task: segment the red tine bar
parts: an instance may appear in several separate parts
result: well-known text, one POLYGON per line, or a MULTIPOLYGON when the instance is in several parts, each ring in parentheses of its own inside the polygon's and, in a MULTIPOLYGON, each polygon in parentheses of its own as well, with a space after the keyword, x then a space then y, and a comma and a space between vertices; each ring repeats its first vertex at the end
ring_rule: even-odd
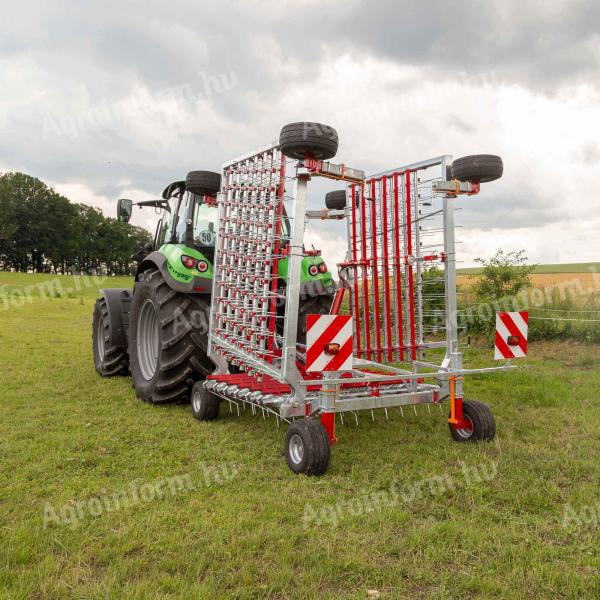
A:
POLYGON ((369 307, 369 292, 368 273, 367 242, 366 219, 365 192, 365 185, 363 182, 361 185, 361 257, 363 281, 363 310, 365 326, 365 355, 367 359, 371 360, 371 341, 370 330, 369 307))
MULTIPOLYGON (((270 315, 269 320, 269 327, 268 348, 271 352, 274 347, 277 319, 276 313, 277 311, 277 300, 276 296, 278 287, 278 264, 281 247, 280 241, 283 210, 283 200, 285 184, 286 159, 284 155, 280 153, 280 159, 281 163, 279 173, 279 183, 277 191, 277 198, 282 200, 277 203, 276 224, 276 236, 273 250, 271 272, 271 300, 269 310, 270 315)), ((274 159, 274 150, 272 150, 274 159)), ((271 357, 270 362, 273 362, 271 357)))
POLYGON ((357 252, 357 231, 356 222, 357 218, 356 203, 356 186, 351 184, 351 194, 352 228, 352 260, 354 264, 353 271, 354 271, 353 286, 353 306, 352 315, 354 319, 354 325, 356 337, 356 354, 359 358, 362 352, 361 349, 361 333, 359 300, 358 281, 357 252))
POLYGON ((406 225, 407 247, 407 266, 409 298, 409 323, 411 347, 411 356, 414 361, 416 358, 416 343, 414 297, 413 265, 411 264, 413 250, 412 245, 412 212, 411 189, 411 172, 407 169, 406 174, 406 225))
POLYGON ((377 359, 380 363, 382 359, 381 328, 380 323, 379 292, 378 264, 377 241, 376 190, 376 181, 374 178, 371 182, 371 202, 370 221, 371 243, 371 255, 370 259, 373 289, 374 295, 373 301, 374 307, 374 318, 376 339, 377 359))
POLYGON ((399 360, 404 361, 404 331, 403 318, 402 295, 402 288, 400 262, 401 253, 400 248, 400 219, 399 182, 399 173, 393 173, 393 191, 394 201, 393 206, 394 228, 395 287, 397 321, 396 319, 397 333, 397 338, 399 349, 399 360))
POLYGON ((388 346, 387 356, 389 361, 393 360, 392 322, 390 293, 389 284, 389 265, 388 242, 388 227, 387 204, 387 187, 388 181, 387 177, 383 177, 381 181, 382 185, 382 210, 383 264, 382 272, 383 274, 384 296, 385 325, 387 346, 388 346))

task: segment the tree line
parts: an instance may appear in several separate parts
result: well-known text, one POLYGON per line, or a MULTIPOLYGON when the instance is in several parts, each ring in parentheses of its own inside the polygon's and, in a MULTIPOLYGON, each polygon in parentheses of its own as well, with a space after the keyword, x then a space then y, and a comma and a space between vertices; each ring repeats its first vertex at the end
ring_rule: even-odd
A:
POLYGON ((131 275, 135 264, 130 257, 152 240, 150 234, 143 228, 121 223, 115 219, 105 217, 99 209, 85 205, 71 202, 38 179, 22 173, 15 172, 0 175, 0 270, 24 272, 70 273, 93 272, 110 275, 131 275))

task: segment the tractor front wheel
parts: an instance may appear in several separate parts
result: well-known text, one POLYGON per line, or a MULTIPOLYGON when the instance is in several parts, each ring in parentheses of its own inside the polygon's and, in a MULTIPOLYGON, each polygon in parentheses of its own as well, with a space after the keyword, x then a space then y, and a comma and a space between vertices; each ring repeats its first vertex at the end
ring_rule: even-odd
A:
POLYGON ((170 288, 160 271, 152 268, 142 273, 135 284, 130 317, 129 345, 130 367, 136 394, 144 401, 155 404, 188 400, 193 383, 205 377, 215 369, 212 361, 206 356, 209 312, 209 305, 202 297, 177 292, 170 288))

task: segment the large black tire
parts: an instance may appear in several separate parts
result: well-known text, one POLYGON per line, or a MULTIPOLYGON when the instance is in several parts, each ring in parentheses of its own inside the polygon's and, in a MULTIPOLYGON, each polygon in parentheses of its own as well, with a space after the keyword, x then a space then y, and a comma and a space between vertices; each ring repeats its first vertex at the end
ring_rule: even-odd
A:
POLYGON ((279 138, 279 142, 280 148, 284 155, 296 159, 301 160, 305 158, 313 158, 319 160, 326 160, 335 156, 338 148, 338 136, 336 130, 329 126, 318 123, 310 122, 296 122, 284 126, 281 130, 279 138))
POLYGON ((345 209, 346 205, 346 190, 335 190, 337 191, 328 192, 325 197, 325 204, 327 209, 337 210, 341 210, 345 209))
POLYGON ((306 344, 306 316, 310 314, 329 314, 334 297, 331 295, 320 295, 312 297, 300 301, 297 330, 297 343, 306 344))
POLYGON ((186 191, 196 194, 214 196, 220 191, 221 183, 221 176, 218 172, 200 171, 192 171, 187 174, 185 186, 186 191))
POLYGON ((101 376, 106 377, 120 375, 126 375, 129 370, 129 359, 126 347, 115 346, 110 342, 109 331, 108 307, 105 298, 97 299, 94 307, 92 333, 93 350, 93 354, 95 369, 101 376))
POLYGON ((214 370, 214 363, 206 356, 208 331, 209 305, 203 297, 177 292, 169 287, 159 270, 149 269, 141 274, 135 284, 130 316, 129 339, 130 368, 136 393, 143 400, 155 404, 188 400, 193 382, 204 378, 214 370))
POLYGON ((330 458, 330 443, 325 429, 320 421, 309 418, 305 418, 291 424, 286 431, 284 452, 287 464, 294 473, 304 473, 310 476, 322 475, 327 469, 330 458))
POLYGON ((500 156, 483 154, 467 156, 454 160, 452 166, 451 171, 452 177, 461 181, 465 181, 485 183, 499 179, 503 173, 503 163, 500 156))
POLYGON ((191 408, 193 417, 202 421, 209 421, 217 419, 219 415, 221 401, 220 398, 210 391, 205 388, 202 382, 197 382, 193 385, 191 400, 191 408))
POLYGON ((477 441, 484 440, 488 441, 494 439, 496 430, 495 420, 492 412, 488 406, 477 400, 463 400, 463 416, 471 422, 472 426, 472 430, 462 429, 455 429, 452 424, 449 424, 451 434, 455 441, 460 442, 477 441))

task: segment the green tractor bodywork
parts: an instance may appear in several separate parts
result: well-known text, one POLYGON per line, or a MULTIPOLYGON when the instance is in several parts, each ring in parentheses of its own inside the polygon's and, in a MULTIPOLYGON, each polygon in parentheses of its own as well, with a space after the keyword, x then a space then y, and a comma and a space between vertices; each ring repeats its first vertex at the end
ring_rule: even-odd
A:
MULTIPOLYGON (((175 290, 189 293, 210 294, 212 289, 214 249, 216 238, 218 211, 215 201, 196 194, 187 194, 175 184, 171 184, 164 193, 162 201, 140 203, 140 204, 162 209, 162 217, 158 223, 153 246, 154 250, 141 260, 137 271, 138 275, 150 267, 155 266, 159 268, 168 284, 175 290)), ((300 277, 301 295, 330 294, 335 290, 335 283, 321 256, 310 250, 303 259, 300 277)), ((278 261, 278 273, 281 280, 281 285, 285 287, 288 271, 288 258, 284 257, 278 261)), ((131 213, 124 209, 123 220, 128 220, 131 213)))
MULTIPOLYGON (((192 286, 195 293, 210 293, 213 279, 213 267, 211 261, 199 250, 180 244, 165 244, 157 251, 166 258, 165 266, 168 277, 172 279, 174 288, 179 289, 181 285, 192 286), (199 263, 206 263, 207 267, 202 273, 195 267, 189 268, 185 266, 182 260, 183 257, 191 257, 199 263)), ((331 273, 323 267, 324 261, 320 256, 309 255, 303 258, 300 279, 301 286, 316 284, 321 284, 323 288, 328 289, 335 285, 331 273)), ((278 261, 278 274, 284 282, 287 278, 288 258, 283 258, 278 261)))

